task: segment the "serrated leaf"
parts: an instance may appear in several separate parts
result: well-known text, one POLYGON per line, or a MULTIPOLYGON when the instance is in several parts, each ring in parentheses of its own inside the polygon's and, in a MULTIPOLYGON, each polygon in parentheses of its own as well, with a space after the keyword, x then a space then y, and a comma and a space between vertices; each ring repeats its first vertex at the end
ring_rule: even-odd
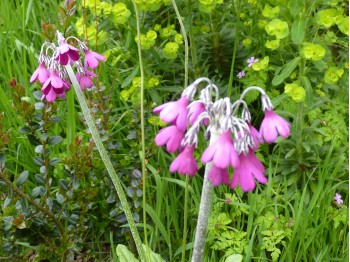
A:
POLYGON ((64 140, 63 139, 61 136, 53 136, 49 138, 47 142, 47 144, 51 145, 55 145, 60 143, 64 140))
POLYGON ((302 12, 301 14, 297 15, 292 25, 291 30, 291 38, 294 44, 301 44, 305 36, 305 31, 307 19, 302 12))
POLYGON ((128 249, 125 245, 119 244, 118 244, 116 249, 116 253, 118 257, 120 262, 139 262, 135 257, 128 249))
POLYGON ((290 76, 290 74, 294 71, 298 64, 301 58, 299 57, 297 57, 295 58, 286 64, 281 72, 273 78, 272 83, 275 87, 276 86, 282 83, 286 78, 290 76))
POLYGON ((29 175, 29 173, 26 169, 25 172, 24 170, 18 178, 16 183, 17 187, 19 187, 24 184, 27 180, 29 175))

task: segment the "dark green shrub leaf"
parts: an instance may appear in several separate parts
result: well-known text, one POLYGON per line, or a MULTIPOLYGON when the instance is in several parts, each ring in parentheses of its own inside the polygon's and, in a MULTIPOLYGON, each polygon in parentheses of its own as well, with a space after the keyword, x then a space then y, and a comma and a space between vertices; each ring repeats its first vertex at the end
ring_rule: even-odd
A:
POLYGON ((25 172, 24 170, 18 178, 16 183, 17 187, 19 187, 24 184, 27 180, 29 175, 29 173, 26 169, 25 172))
POLYGON ((6 155, 2 152, 0 152, 0 164, 2 164, 6 163, 6 155))
POLYGON ((40 110, 44 108, 45 108, 45 104, 42 102, 37 102, 39 103, 35 103, 35 108, 36 110, 40 110))
POLYGON ((294 70, 297 66, 300 60, 300 57, 296 57, 284 66, 283 70, 277 75, 273 78, 272 83, 275 87, 276 86, 282 83, 286 78, 290 76, 290 75, 294 70))
POLYGON ((41 157, 37 156, 35 157, 34 158, 34 163, 39 166, 42 166, 43 164, 43 159, 41 157))
POLYGON ((69 184, 67 180, 63 179, 60 179, 59 184, 62 188, 62 190, 63 188, 66 192, 68 189, 69 184))
POLYGON ((36 197, 40 195, 40 196, 44 196, 44 195, 46 191, 46 189, 42 186, 37 186, 39 187, 35 187, 32 191, 32 197, 36 197))
POLYGON ((31 134, 28 134, 27 136, 30 143, 34 146, 40 145, 41 144, 37 137, 31 134))
POLYGON ((39 145, 35 147, 35 153, 40 154, 44 153, 43 152, 43 145, 39 145))
POLYGON ((37 91, 33 92, 33 95, 35 99, 40 100, 41 100, 43 93, 40 91, 37 91))
POLYGON ((41 174, 45 174, 46 172, 46 165, 45 167, 44 165, 40 167, 40 172, 41 174))
POLYGON ((59 204, 63 204, 65 200, 65 197, 61 194, 57 193, 56 195, 56 199, 59 204))
POLYGON ((45 179, 43 174, 36 174, 35 177, 36 182, 39 184, 45 184, 45 179))
POLYGON ((54 166, 58 164, 60 161, 60 159, 58 158, 54 158, 50 160, 49 163, 50 166, 54 166))
POLYGON ((61 117, 59 116, 53 116, 50 118, 48 119, 54 123, 57 123, 61 121, 61 117))
POLYGON ((291 38, 294 44, 298 44, 302 43, 303 40, 305 35, 305 29, 307 20, 303 13, 302 13, 298 15, 297 15, 292 25, 291 32, 291 38))
POLYGON ((20 133, 25 134, 29 134, 31 131, 32 130, 28 127, 26 126, 24 127, 23 127, 19 129, 20 133))
POLYGON ((64 140, 63 139, 61 136, 53 136, 49 138, 47 142, 47 144, 51 145, 55 145, 60 143, 64 140))
POLYGON ((4 202, 3 206, 3 210, 9 205, 12 199, 8 197, 7 197, 4 202))

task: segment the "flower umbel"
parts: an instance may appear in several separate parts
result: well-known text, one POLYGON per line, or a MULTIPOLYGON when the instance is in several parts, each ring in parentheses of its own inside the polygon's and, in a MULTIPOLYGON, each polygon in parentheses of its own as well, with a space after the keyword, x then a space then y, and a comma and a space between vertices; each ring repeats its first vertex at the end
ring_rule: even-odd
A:
POLYGON ((85 44, 75 37, 68 37, 66 40, 58 30, 56 33, 58 44, 49 42, 45 42, 42 46, 38 61, 39 65, 31 77, 30 82, 38 81, 43 84, 42 89, 43 94, 42 99, 46 99, 49 103, 55 101, 57 97, 65 98, 65 94, 70 88, 70 80, 67 74, 65 67, 68 63, 72 66, 76 68, 77 71, 76 76, 82 90, 86 88, 91 88, 93 84, 91 77, 96 77, 95 73, 91 71, 88 71, 88 67, 95 69, 98 65, 98 61, 105 61, 105 57, 95 52, 89 50, 85 44), (78 48, 67 43, 70 38, 74 38, 78 44, 78 48), (82 65, 81 58, 81 54, 85 54, 84 68, 82 65))
MULTIPOLYGON (((161 130, 154 140, 159 147, 165 145, 168 152, 175 152, 181 149, 180 153, 170 166, 170 172, 178 172, 183 175, 194 176, 198 168, 194 155, 194 151, 199 142, 198 135, 202 128, 207 129, 203 137, 207 140, 211 135, 210 145, 202 152, 201 162, 212 165, 208 171, 208 178, 214 186, 225 184, 235 189, 239 184, 243 191, 255 190, 256 184, 255 180, 262 184, 266 184, 268 179, 264 176, 265 170, 263 165, 254 154, 260 144, 266 142, 271 143, 275 141, 279 135, 285 138, 290 135, 290 124, 274 112, 271 101, 263 89, 254 86, 246 88, 239 99, 232 104, 229 98, 218 99, 218 89, 208 78, 199 78, 184 90, 180 99, 176 101, 166 103, 155 108, 153 113, 159 113, 161 120, 172 125, 161 130), (260 127, 260 131, 256 130, 250 122, 251 117, 248 107, 243 97, 251 90, 258 90, 261 94, 262 106, 265 113, 265 117, 260 127), (208 83, 207 88, 202 89, 198 99, 194 99, 199 83, 204 81, 208 83), (228 167, 233 168, 233 175, 231 179, 228 167), (237 116, 240 111, 242 116, 237 116), (190 105, 190 100, 194 100, 190 105)), ((253 64, 258 60, 253 57, 248 59, 248 63, 253 64)))

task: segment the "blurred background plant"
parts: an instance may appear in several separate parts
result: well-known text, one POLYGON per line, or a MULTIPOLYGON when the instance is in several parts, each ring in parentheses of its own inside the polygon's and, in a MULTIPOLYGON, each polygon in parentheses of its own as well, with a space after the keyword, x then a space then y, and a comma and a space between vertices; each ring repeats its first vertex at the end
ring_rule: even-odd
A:
MULTIPOLYGON (((76 260, 106 261, 117 257, 115 246, 122 243, 135 254, 135 248, 125 222, 117 196, 93 144, 72 92, 68 92, 66 99, 52 104, 40 101, 40 86, 28 82, 36 66, 42 40, 52 41, 56 27, 67 35, 77 35, 92 49, 107 56, 107 62, 99 68, 99 76, 90 92, 86 93, 90 107, 114 165, 124 184, 136 222, 147 226, 149 248, 168 261, 181 261, 185 189, 185 178, 169 173, 168 168, 174 156, 153 144, 154 136, 164 124, 151 111, 155 106, 178 96, 183 89, 184 69, 184 40, 170 0, 137 1, 141 23, 141 43, 145 74, 145 101, 140 101, 140 68, 138 59, 135 15, 130 1, 84 0, 49 1, 15 0, 2 3, 0 19, 0 49, 3 65, 0 69, 0 156, 1 168, 0 188, 1 218, 0 257, 25 261, 56 261, 63 255, 76 260), (146 192, 142 191, 143 178, 140 171, 141 117, 146 120, 146 161, 147 175, 146 192), (142 198, 145 193, 147 221, 142 221, 142 198), (140 115, 140 102, 145 106, 145 115, 140 115), (65 230, 61 235, 58 224, 65 230), (37 204, 31 203, 21 192, 37 204)), ((190 43, 189 81, 205 75, 216 83, 222 95, 228 95, 234 99, 248 86, 259 85, 267 91, 279 113, 292 123, 291 138, 259 149, 258 155, 267 168, 268 185, 248 194, 217 187, 204 261, 228 261, 231 255, 242 254, 244 261, 268 259, 273 261, 348 260, 348 254, 348 49, 348 3, 342 0, 294 1, 240 1, 198 0, 192 1, 177 1, 190 43), (337 204, 333 199, 336 192, 341 194, 344 204, 337 204), (259 60, 251 64, 246 61, 252 57, 259 60), (240 78, 236 75, 244 70, 245 74, 240 78)), ((202 180, 199 175, 190 180, 189 191, 186 260, 190 258, 202 180)), ((251 93, 248 99, 253 115, 259 116, 253 124, 260 122, 262 115, 256 108, 260 108, 257 94, 251 93)))

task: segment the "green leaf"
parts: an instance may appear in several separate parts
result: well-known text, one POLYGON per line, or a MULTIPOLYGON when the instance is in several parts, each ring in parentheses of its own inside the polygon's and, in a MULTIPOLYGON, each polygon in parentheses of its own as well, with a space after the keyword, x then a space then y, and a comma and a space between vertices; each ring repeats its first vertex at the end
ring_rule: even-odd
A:
POLYGON ((60 159, 58 158, 54 158, 50 160, 49 163, 50 166, 54 166, 58 164, 60 161, 60 159))
POLYGON ((116 252, 120 262, 139 262, 135 257, 128 249, 125 245, 119 244, 118 243, 116 250, 116 252))
POLYGON ((39 184, 45 184, 45 179, 43 174, 36 174, 35 177, 36 182, 39 184))
POLYGON ((32 197, 36 197, 40 195, 43 196, 45 194, 46 190, 43 186, 37 186, 39 187, 35 187, 32 191, 32 197))
POLYGON ((20 133, 25 134, 27 134, 31 132, 31 129, 29 127, 25 126, 26 127, 23 127, 19 129, 20 133))
POLYGON ((291 38, 294 44, 301 44, 305 36, 305 31, 307 19, 302 12, 301 14, 297 15, 292 25, 291 30, 291 38))
POLYGON ((228 256, 225 261, 226 262, 241 262, 243 260, 243 256, 239 254, 233 254, 229 256, 228 256))
POLYGON ((155 253, 148 247, 145 246, 147 245, 142 244, 144 250, 147 255, 147 253, 150 254, 150 258, 152 262, 165 262, 165 261, 160 255, 155 253))
POLYGON ((307 105, 310 106, 312 104, 313 104, 314 99, 313 94, 313 90, 310 82, 308 78, 309 77, 304 76, 301 78, 302 84, 306 92, 306 98, 305 100, 307 105))
POLYGON ((6 155, 2 152, 0 152, 0 164, 2 164, 6 163, 6 155))
POLYGON ((283 70, 277 75, 273 78, 272 83, 275 87, 276 86, 282 83, 286 78, 290 76, 290 75, 294 70, 297 66, 301 58, 300 57, 296 57, 284 66, 283 70))
POLYGON ((8 197, 7 197, 4 202, 3 206, 3 210, 9 205, 12 199, 8 197))
POLYGON ((19 187, 24 184, 27 180, 29 175, 29 173, 26 169, 25 172, 24 170, 18 178, 16 183, 17 187, 19 187))
POLYGON ((126 78, 124 80, 122 83, 121 88, 124 88, 128 86, 139 72, 139 66, 136 66, 135 68, 130 75, 126 78))
POLYGON ((47 142, 47 144, 51 145, 55 145, 60 143, 64 140, 63 139, 61 136, 53 136, 49 138, 47 142))
POLYGON ((150 205, 146 204, 146 212, 149 214, 157 228, 158 228, 160 232, 163 236, 168 245, 170 245, 170 237, 167 231, 164 226, 164 225, 159 218, 159 217, 152 207, 150 205))
POLYGON ((304 0, 297 0, 293 1, 290 1, 289 3, 289 7, 290 13, 294 16, 295 16, 302 12, 304 7, 304 0))

